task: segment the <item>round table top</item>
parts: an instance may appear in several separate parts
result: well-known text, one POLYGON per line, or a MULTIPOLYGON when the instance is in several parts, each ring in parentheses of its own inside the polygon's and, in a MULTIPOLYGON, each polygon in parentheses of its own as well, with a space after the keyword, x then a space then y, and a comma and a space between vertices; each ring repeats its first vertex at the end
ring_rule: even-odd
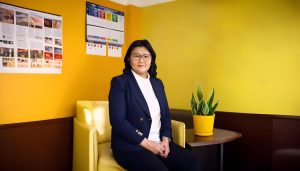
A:
POLYGON ((209 136, 199 136, 194 134, 194 130, 192 129, 186 129, 186 143, 190 145, 191 147, 202 146, 218 144, 221 144, 232 141, 242 136, 241 134, 236 132, 222 129, 214 128, 213 133, 213 135, 209 136))

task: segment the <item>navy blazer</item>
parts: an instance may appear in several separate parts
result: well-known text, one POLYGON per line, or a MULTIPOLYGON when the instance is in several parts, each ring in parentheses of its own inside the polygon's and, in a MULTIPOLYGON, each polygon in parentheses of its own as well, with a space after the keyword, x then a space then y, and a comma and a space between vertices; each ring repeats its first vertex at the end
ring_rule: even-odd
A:
MULTIPOLYGON (((111 81, 111 85, 109 95, 109 109, 110 121, 112 128, 111 146, 113 150, 128 151, 141 149, 142 147, 138 145, 141 143, 144 138, 148 138, 152 120, 150 114, 149 108, 140 88, 132 72, 128 71, 121 75, 113 78, 111 81)), ((157 78, 150 77, 150 81, 154 91, 159 103, 161 112, 161 121, 160 138, 164 136, 172 139, 171 121, 170 112, 165 93, 163 84, 161 80, 157 78)))

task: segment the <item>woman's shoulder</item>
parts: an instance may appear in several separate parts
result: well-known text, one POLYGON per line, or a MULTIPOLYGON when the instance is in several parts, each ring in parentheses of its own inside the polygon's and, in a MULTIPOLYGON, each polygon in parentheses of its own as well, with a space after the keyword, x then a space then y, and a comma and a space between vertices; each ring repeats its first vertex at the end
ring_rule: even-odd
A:
POLYGON ((115 76, 111 79, 114 80, 120 80, 124 79, 124 74, 122 74, 120 75, 115 76))
POLYGON ((161 79, 156 77, 151 77, 153 78, 150 78, 152 83, 156 83, 154 84, 164 87, 163 83, 161 79))
POLYGON ((125 73, 124 73, 120 75, 118 75, 112 78, 111 82, 111 86, 116 87, 123 89, 125 89, 125 86, 127 81, 127 77, 125 73))
POLYGON ((162 83, 162 80, 161 79, 157 77, 153 77, 152 75, 152 77, 150 76, 151 81, 158 82, 162 83))
POLYGON ((123 82, 127 80, 128 74, 126 71, 125 73, 123 73, 119 75, 113 77, 112 80, 117 80, 123 82))

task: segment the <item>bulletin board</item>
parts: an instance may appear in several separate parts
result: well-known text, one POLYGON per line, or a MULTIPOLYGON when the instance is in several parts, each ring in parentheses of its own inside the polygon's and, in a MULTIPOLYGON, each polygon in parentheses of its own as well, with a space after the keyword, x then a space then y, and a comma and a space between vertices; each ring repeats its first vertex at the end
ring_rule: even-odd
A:
POLYGON ((107 56, 105 55, 116 57, 121 57, 122 47, 124 43, 124 12, 122 12, 109 8, 99 5, 88 2, 86 2, 86 53, 92 55, 107 56))
POLYGON ((0 3, 0 73, 37 73, 60 74, 62 66, 63 48, 62 43, 63 39, 62 36, 62 18, 61 16, 34 10, 11 5, 4 3, 0 3))

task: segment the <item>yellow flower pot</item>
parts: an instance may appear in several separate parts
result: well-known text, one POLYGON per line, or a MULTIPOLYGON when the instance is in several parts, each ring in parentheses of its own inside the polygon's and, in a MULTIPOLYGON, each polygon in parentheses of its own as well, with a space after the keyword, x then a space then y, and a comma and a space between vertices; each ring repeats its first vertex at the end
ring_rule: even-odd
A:
POLYGON ((195 134, 201 136, 209 136, 213 135, 214 122, 215 114, 209 116, 197 115, 193 115, 194 131, 195 134))

